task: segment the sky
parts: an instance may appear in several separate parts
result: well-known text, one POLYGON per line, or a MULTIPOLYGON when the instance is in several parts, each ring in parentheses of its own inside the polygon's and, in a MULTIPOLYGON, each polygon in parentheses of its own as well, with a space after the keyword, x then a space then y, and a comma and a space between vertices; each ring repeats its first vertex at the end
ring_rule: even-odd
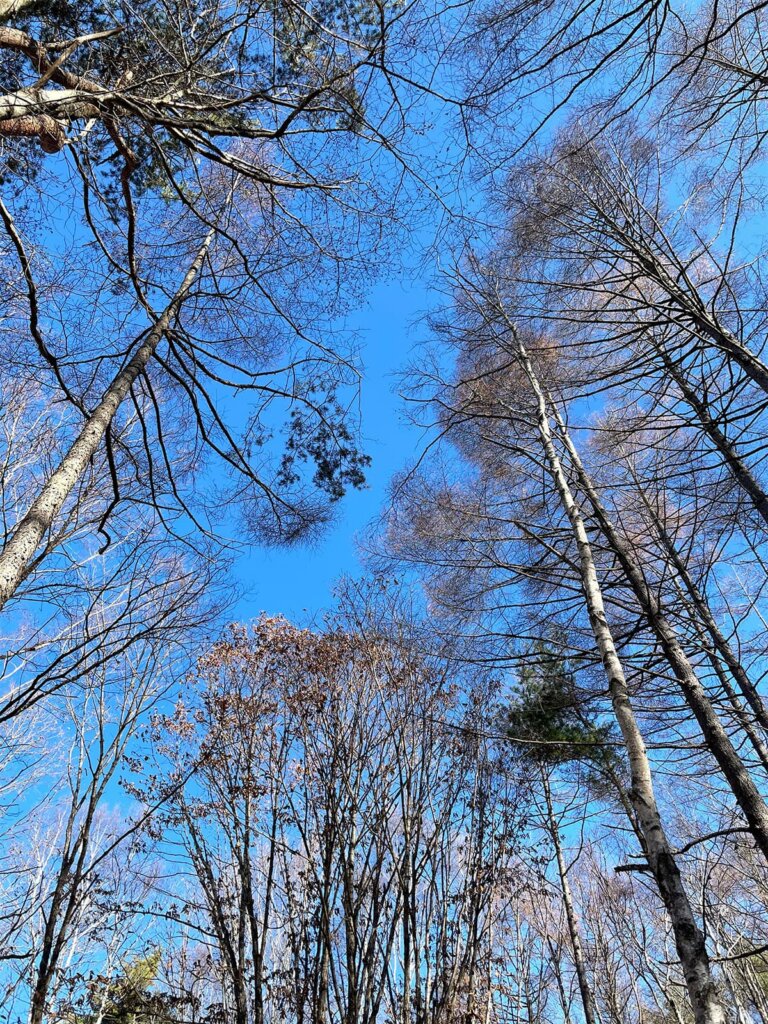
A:
MULTIPOLYGON (((397 275, 381 277, 372 284, 365 300, 338 325, 357 346, 362 371, 360 389, 361 450, 373 460, 366 473, 367 486, 360 490, 350 489, 335 506, 335 518, 318 539, 286 548, 265 548, 254 544, 235 553, 233 585, 239 596, 224 613, 227 621, 249 621, 261 613, 280 614, 301 624, 316 619, 335 605, 334 588, 342 576, 356 576, 363 572, 358 542, 363 531, 380 515, 386 504, 392 477, 414 459, 427 442, 423 430, 408 423, 404 403, 398 393, 398 376, 416 356, 417 346, 429 336, 423 316, 443 298, 430 289, 431 272, 422 256, 436 225, 431 222, 414 224, 413 236, 400 254, 397 275)), ((61 240, 83 237, 74 193, 69 190, 65 179, 49 210, 53 223, 59 225, 61 240)), ((58 328, 55 322, 49 330, 54 337, 58 328)))
POLYGON ((379 515, 386 504, 391 477, 415 457, 424 442, 423 431, 407 422, 403 400, 397 393, 397 375, 415 355, 415 350, 428 331, 421 321, 430 304, 430 295, 424 273, 407 266, 397 279, 377 283, 370 292, 367 302, 349 318, 348 325, 356 334, 360 346, 363 369, 361 392, 362 448, 373 459, 367 474, 368 486, 360 491, 350 490, 337 505, 335 521, 319 540, 292 548, 266 550, 255 547, 239 557, 234 570, 243 594, 231 613, 232 619, 249 620, 264 612, 283 615, 297 622, 310 620, 334 605, 333 587, 342 575, 358 575, 362 570, 358 541, 362 531, 379 515))

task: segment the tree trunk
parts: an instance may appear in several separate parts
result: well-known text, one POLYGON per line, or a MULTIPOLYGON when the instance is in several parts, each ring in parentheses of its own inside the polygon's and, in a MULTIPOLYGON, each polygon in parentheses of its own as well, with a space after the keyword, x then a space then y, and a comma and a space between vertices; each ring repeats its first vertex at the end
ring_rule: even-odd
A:
POLYGON ((697 395, 663 345, 654 341, 654 346, 661 356, 666 372, 679 389, 684 400, 695 413, 702 430, 715 448, 720 454, 735 480, 749 497, 754 507, 768 526, 768 495, 721 429, 709 410, 707 402, 697 395))
MULTIPOLYGON (((734 651, 717 624, 704 595, 700 592, 674 542, 651 507, 643 490, 638 485, 638 490, 645 506, 652 517, 654 527, 663 548, 691 599, 695 611, 710 637, 716 651, 722 659, 762 729, 768 733, 768 713, 760 696, 734 651)), ((736 705, 737 715, 764 767, 768 768, 768 747, 751 722, 743 720, 743 708, 736 705)), ((732 688, 723 677, 718 660, 713 658, 714 667, 732 703, 735 697, 732 688)))
POLYGON ((576 972, 586 1024, 597 1024, 593 995, 590 987, 583 953, 579 920, 575 909, 557 824, 554 813, 550 785, 546 772, 542 767, 541 775, 547 811, 548 827, 554 847, 563 901, 576 972))
POLYGON ((698 723, 706 743, 721 769, 751 829, 758 846, 768 861, 768 807, 731 742, 678 638, 677 633, 648 585, 643 572, 632 551, 613 525, 580 458, 579 454, 557 410, 553 408, 553 415, 578 477, 578 481, 589 500, 603 535, 617 558, 627 580, 650 627, 658 639, 666 658, 674 673, 682 692, 698 723))
POLYGON ((719 322, 716 313, 709 311, 691 284, 689 292, 669 273, 657 254, 653 252, 641 241, 630 236, 613 222, 612 230, 619 241, 627 247, 636 260, 643 273, 658 283, 668 296, 670 305, 675 313, 671 318, 678 323, 681 315, 691 323, 695 330, 690 333, 713 342, 715 347, 740 367, 750 379, 768 394, 768 367, 746 345, 719 322))
POLYGON ((99 404, 91 414, 67 453, 45 483, 29 510, 19 522, 0 553, 0 610, 17 590, 39 545, 102 443, 119 407, 140 375, 144 372, 164 333, 181 307, 201 269, 215 232, 211 228, 197 253, 174 297, 152 326, 145 340, 122 370, 116 374, 99 404))
POLYGON ((676 946, 697 1024, 724 1024, 725 1015, 711 971, 703 935, 696 923, 673 853, 662 824, 653 789, 651 770, 643 739, 634 714, 625 675, 607 619, 591 546, 580 510, 574 498, 552 439, 547 402, 523 345, 518 341, 519 360, 537 400, 539 433, 550 473, 567 516, 578 548, 583 589, 594 637, 604 665, 613 708, 627 751, 632 781, 631 798, 644 838, 649 865, 672 924, 676 946))

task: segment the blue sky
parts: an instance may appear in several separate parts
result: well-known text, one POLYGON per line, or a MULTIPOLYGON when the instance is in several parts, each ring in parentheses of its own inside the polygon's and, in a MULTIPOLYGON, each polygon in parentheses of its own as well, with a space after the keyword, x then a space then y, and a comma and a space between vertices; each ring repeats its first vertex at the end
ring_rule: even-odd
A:
POLYGON ((424 338, 427 328, 420 322, 431 301, 425 273, 417 270, 415 265, 405 266, 397 279, 380 282, 372 288, 367 301, 348 321, 347 325, 358 337, 363 365, 361 400, 363 448, 372 458, 366 490, 348 492, 337 508, 337 519, 318 541, 286 550, 267 550, 254 548, 238 558, 235 569, 237 579, 246 592, 233 611, 233 617, 246 620, 264 611, 302 622, 333 606, 333 587, 341 575, 357 575, 361 570, 357 541, 360 532, 380 513, 387 499, 389 482, 394 474, 413 458, 423 442, 423 431, 407 423, 402 399, 397 394, 397 375, 409 361, 418 342, 424 338))

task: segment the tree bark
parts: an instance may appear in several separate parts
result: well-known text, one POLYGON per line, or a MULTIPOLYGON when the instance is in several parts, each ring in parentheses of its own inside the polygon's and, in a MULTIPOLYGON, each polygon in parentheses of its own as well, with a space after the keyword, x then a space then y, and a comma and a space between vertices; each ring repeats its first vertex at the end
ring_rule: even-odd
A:
POLYGON ((579 484, 587 496, 603 535, 613 551, 648 623, 658 640, 683 694, 698 723, 705 741, 721 769, 750 827, 758 847, 768 861, 768 807, 729 738, 681 644, 673 625, 666 616, 658 598, 652 591, 634 554, 614 526, 597 492, 559 413, 553 407, 553 415, 577 476, 579 484))
POLYGON ((523 344, 518 340, 518 357, 537 401, 539 433, 550 473, 567 516, 578 548, 582 585, 593 632, 603 663, 615 716, 619 725, 627 752, 632 782, 631 800, 643 834, 649 865, 672 924, 676 946, 697 1024, 725 1024, 725 1014, 711 971, 703 934, 696 923, 673 852, 663 827, 654 794, 651 770, 644 742, 632 708, 626 677, 608 623, 593 554, 581 512, 574 497, 553 442, 547 401, 523 344))
POLYGON ((563 902, 584 1014, 586 1024, 597 1024, 594 1001, 587 973, 582 946, 580 925, 574 904, 558 829, 554 813, 550 786, 546 771, 542 768, 541 775, 547 811, 548 827, 554 847, 563 902))
POLYGON ((754 507, 768 526, 768 496, 749 468, 744 462, 709 411, 708 403, 698 395, 686 380, 680 369, 676 366, 663 345, 654 342, 654 346, 661 356, 666 372, 679 389, 685 401, 695 413, 703 432, 723 458, 734 479, 749 497, 754 507))
POLYGON ((0 553, 0 610, 17 590, 39 545, 102 443, 117 411, 132 386, 145 370, 163 335, 186 298, 201 269, 215 232, 211 228, 197 253, 174 297, 152 326, 146 338, 122 370, 116 374, 97 407, 89 416, 79 434, 58 466, 51 474, 28 511, 18 523, 0 553))
MULTIPOLYGON (((661 287, 668 297, 669 305, 676 315, 670 318, 678 323, 680 314, 688 320, 700 338, 709 340, 721 352, 739 366, 750 379, 768 394, 768 366, 739 339, 720 323, 715 312, 710 312, 691 283, 688 291, 669 273, 656 252, 652 251, 643 239, 631 235, 601 210, 610 231, 621 245, 625 245, 643 273, 661 287)), ((656 304, 662 309, 664 304, 656 304)))
MULTIPOLYGON (((716 653, 721 657, 764 733, 768 733, 768 713, 760 696, 727 639, 718 626, 705 597, 698 588, 672 538, 650 504, 639 483, 635 480, 642 500, 653 521, 654 528, 663 548, 690 597, 694 609, 711 640, 716 653)), ((735 705, 740 721, 764 767, 768 770, 768 747, 751 722, 743 719, 743 708, 735 705)), ((737 697, 725 678, 717 658, 713 657, 714 667, 732 704, 737 697)))
POLYGON ((0 21, 4 21, 13 16, 21 13, 26 9, 32 6, 35 0, 0 0, 0 21))

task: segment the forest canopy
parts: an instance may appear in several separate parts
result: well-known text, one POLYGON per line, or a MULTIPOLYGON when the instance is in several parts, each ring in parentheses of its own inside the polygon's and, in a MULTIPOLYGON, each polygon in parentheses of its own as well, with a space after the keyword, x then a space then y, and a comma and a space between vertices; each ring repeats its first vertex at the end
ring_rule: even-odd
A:
POLYGON ((0 612, 1 1024, 768 1024, 768 548, 768 390, 765 187, 768 3, 727 0, 205 0, 0 0, 0 612), (368 488, 379 508, 354 539, 349 508, 368 488), (314 572, 336 596, 319 607, 310 592, 314 572), (409 288, 421 307, 409 334, 402 299, 409 288))

